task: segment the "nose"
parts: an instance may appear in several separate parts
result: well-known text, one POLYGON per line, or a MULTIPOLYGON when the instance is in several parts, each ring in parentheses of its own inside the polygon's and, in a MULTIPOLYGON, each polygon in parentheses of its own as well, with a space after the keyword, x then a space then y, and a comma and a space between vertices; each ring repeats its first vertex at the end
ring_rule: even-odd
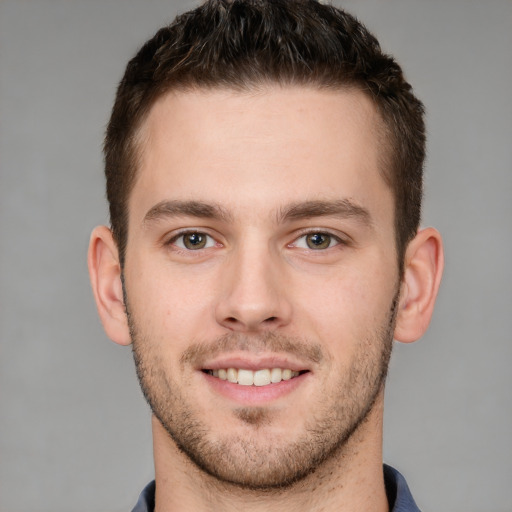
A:
POLYGON ((230 257, 229 263, 224 270, 223 280, 216 308, 216 318, 218 323, 231 331, 246 332, 258 332, 275 329, 286 325, 290 322, 292 311, 291 303, 288 299, 285 274, 281 267, 278 255, 272 255, 269 249, 262 250, 246 247, 235 251, 230 257))

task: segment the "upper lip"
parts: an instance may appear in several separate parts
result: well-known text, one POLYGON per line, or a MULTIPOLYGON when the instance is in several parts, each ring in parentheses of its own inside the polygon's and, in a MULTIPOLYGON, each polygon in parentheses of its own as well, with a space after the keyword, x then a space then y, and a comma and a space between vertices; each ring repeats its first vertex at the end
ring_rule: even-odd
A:
POLYGON ((231 368, 244 369, 255 371, 263 369, 279 368, 284 369, 289 369, 293 371, 298 371, 311 370, 306 364, 293 358, 277 355, 260 355, 262 356, 243 354, 233 354, 229 355, 222 355, 206 361, 197 369, 204 370, 215 370, 231 368))

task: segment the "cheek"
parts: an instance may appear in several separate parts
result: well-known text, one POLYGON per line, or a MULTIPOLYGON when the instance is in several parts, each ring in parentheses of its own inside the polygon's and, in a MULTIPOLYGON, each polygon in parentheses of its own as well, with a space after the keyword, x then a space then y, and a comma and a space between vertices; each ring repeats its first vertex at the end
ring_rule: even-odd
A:
POLYGON ((314 279, 302 281, 300 291, 296 290, 295 295, 297 299, 296 308, 298 318, 307 318, 313 333, 322 338, 327 345, 332 345, 338 348, 342 346, 348 347, 365 338, 388 321, 397 283, 391 266, 385 273, 376 266, 368 265, 362 269, 352 268, 351 270, 343 269, 333 272, 329 279, 324 279, 320 281, 314 279))
POLYGON ((160 269, 152 269, 147 267, 135 276, 127 275, 126 280, 128 299, 131 316, 138 329, 145 338, 150 340, 153 345, 168 345, 172 341, 172 348, 183 349, 191 340, 203 337, 201 330, 207 324, 206 319, 210 314, 212 301, 211 290, 216 288, 206 284, 205 279, 195 278, 180 272, 172 272, 164 266, 160 269))

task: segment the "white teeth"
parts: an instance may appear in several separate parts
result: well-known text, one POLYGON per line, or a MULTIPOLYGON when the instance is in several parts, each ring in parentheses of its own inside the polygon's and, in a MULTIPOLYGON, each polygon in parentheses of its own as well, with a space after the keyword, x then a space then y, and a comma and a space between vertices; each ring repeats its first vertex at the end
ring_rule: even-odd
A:
POLYGON ((283 369, 279 368, 263 369, 255 371, 244 369, 229 368, 225 369, 212 370, 209 372, 211 375, 220 379, 246 386, 265 386, 274 383, 278 383, 284 380, 288 380, 299 375, 299 371, 293 371, 290 369, 283 369))
MULTIPOLYGON (((253 378, 255 387, 256 386, 263 386, 267 385, 271 383, 270 372, 270 370, 266 369, 262 369, 264 370, 259 370, 255 372, 254 371, 254 376, 253 378)), ((240 375, 240 370, 239 373, 240 375)))
POLYGON ((248 386, 252 386, 254 383, 254 372, 250 370, 240 369, 238 371, 238 384, 248 386))
POLYGON ((282 379, 282 370, 279 368, 274 368, 271 371, 271 373, 270 378, 272 383, 277 383, 281 381, 282 379))

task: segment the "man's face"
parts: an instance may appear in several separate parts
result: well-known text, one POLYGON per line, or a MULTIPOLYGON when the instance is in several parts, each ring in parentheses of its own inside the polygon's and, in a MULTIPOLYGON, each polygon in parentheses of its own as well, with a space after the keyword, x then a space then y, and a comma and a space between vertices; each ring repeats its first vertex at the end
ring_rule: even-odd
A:
POLYGON ((370 412, 382 399, 382 388, 392 342, 395 308, 399 284, 393 220, 393 195, 381 176, 377 127, 380 123, 371 101, 359 92, 274 87, 253 94, 220 90, 170 93, 155 104, 141 132, 142 150, 141 164, 129 204, 129 233, 124 274, 127 305, 139 378, 154 413, 179 448, 201 468, 220 479, 251 487, 282 486, 301 478, 344 447, 357 429, 380 436, 380 416, 370 412))

